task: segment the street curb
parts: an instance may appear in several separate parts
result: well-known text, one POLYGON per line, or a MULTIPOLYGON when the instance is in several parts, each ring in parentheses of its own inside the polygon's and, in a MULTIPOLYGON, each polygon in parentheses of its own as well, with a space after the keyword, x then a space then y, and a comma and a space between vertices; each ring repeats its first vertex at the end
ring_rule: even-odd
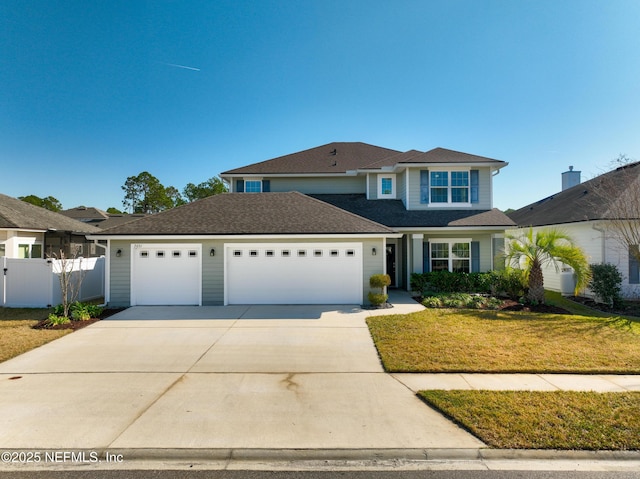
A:
MULTIPOLYGON (((596 451, 574 450, 539 450, 472 448, 440 448, 406 449, 396 448, 382 449, 288 449, 248 448, 191 448, 187 449, 161 448, 137 448, 135 449, 80 449, 75 451, 87 453, 97 452, 102 459, 108 454, 112 457, 119 456, 125 461, 193 461, 197 462, 218 461, 262 461, 271 462, 294 461, 371 461, 381 460, 434 461, 558 461, 562 460, 597 461, 640 461, 640 451, 596 451)), ((14 452, 6 449, 2 452, 14 452)))

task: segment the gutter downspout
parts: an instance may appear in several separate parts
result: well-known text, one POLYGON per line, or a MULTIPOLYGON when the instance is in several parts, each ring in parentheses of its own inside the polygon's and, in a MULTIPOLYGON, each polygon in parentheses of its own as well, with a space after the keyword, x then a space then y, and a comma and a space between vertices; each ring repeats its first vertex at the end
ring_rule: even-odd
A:
POLYGON ((606 240, 605 231, 604 229, 599 228, 597 223, 592 224, 592 229, 601 233, 601 263, 604 264, 606 263, 606 251, 605 244, 606 240))
POLYGON ((108 279, 109 263, 109 248, 108 248, 110 240, 107 240, 107 245, 100 244, 97 239, 92 240, 96 246, 102 248, 104 251, 105 261, 103 278, 104 284, 104 303, 99 305, 101 307, 106 307, 108 303, 109 290, 108 285, 109 283, 108 279))

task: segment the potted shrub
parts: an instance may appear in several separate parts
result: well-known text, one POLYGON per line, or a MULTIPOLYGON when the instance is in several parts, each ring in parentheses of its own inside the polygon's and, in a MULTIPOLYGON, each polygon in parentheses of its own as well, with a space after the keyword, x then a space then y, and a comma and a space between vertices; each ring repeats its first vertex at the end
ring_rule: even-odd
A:
POLYGON ((368 297, 371 304, 377 307, 381 307, 381 305, 385 304, 389 296, 386 293, 385 288, 391 284, 391 280, 389 275, 385 274, 375 274, 370 277, 370 287, 379 289, 379 292, 369 292, 368 297))

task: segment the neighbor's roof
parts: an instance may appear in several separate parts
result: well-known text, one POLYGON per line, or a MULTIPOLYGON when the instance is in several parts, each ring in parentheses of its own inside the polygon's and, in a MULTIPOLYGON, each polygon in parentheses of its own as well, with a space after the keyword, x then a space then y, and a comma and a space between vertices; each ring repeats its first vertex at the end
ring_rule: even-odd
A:
POLYGON ((279 174, 342 173, 360 168, 401 152, 360 142, 335 142, 321 146, 242 167, 224 172, 222 175, 243 174, 279 174))
POLYGON ((101 221, 106 220, 110 215, 104 211, 94 207, 79 206, 74 208, 61 211, 60 214, 81 221, 85 222, 92 221, 101 221))
POLYGON ((628 201, 637 201, 640 184, 640 163, 634 163, 616 169, 514 211, 508 215, 519 226, 543 226, 606 219, 612 219, 615 212, 611 211, 611 202, 603 201, 603 195, 597 193, 605 187, 610 194, 611 201, 625 200, 625 196, 629 197, 628 201), (630 196, 635 196, 634 200, 630 196))
POLYGON ((292 234, 391 234, 395 232, 384 226, 297 192, 286 193, 223 193, 102 231, 98 235, 110 236, 137 235, 254 235, 271 234, 277 235, 292 234))
POLYGON ((95 227, 68 217, 0 193, 0 228, 11 229, 40 230, 50 230, 67 231, 77 233, 92 233, 100 231, 95 227))
POLYGON ((367 200, 364 194, 318 194, 313 197, 355 214, 392 228, 426 227, 512 227, 516 224, 503 213, 497 209, 485 210, 456 210, 452 209, 432 210, 406 210, 401 200, 367 200))

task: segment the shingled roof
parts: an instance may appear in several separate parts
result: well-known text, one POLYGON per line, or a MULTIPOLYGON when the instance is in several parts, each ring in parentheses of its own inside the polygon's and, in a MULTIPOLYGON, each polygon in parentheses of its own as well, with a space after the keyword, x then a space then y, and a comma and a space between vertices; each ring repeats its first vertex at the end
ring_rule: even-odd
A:
POLYGON ((11 229, 19 229, 40 230, 44 231, 51 230, 64 231, 83 234, 88 233, 92 233, 100 231, 95 227, 65 216, 0 193, 0 228, 11 229))
POLYGON ((285 193, 227 193, 216 195, 188 204, 104 230, 97 234, 107 236, 130 235, 237 235, 270 234, 278 235, 293 234, 390 234, 395 232, 391 229, 328 204, 297 192, 285 193))
POLYGON ((502 228, 515 226, 514 222, 502 212, 496 209, 486 210, 406 210, 401 200, 367 200, 365 195, 359 194, 318 194, 313 197, 355 214, 392 228, 415 227, 497 227, 502 228))
POLYGON ((621 167, 565 190, 523 207, 507 215, 520 226, 544 226, 595 220, 612 219, 612 213, 610 209, 610 203, 603 201, 602 196, 597 194, 598 189, 606 187, 610 190, 612 200, 620 200, 624 201, 625 195, 634 195, 637 199, 637 192, 640 187, 640 162, 621 167))
POLYGON ((364 167, 379 160, 396 155, 399 151, 393 150, 359 142, 335 142, 321 146, 242 167, 224 172, 220 175, 251 174, 263 174, 342 173, 364 167))

